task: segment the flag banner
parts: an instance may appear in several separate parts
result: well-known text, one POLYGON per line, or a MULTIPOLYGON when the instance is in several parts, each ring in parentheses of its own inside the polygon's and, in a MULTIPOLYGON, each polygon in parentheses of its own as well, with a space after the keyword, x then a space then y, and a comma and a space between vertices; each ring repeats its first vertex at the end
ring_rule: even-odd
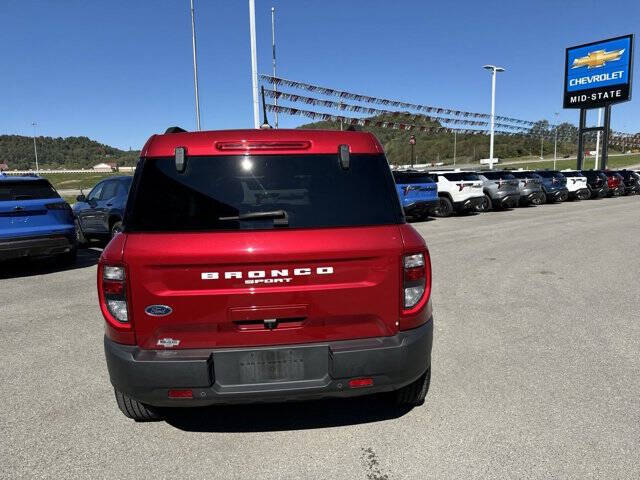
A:
MULTIPOLYGON (((416 104, 358 94, 302 82, 261 74, 260 78, 264 81, 273 85, 284 85, 292 88, 315 92, 328 96, 393 107, 421 112, 443 114, 451 116, 486 120, 476 123, 464 123, 443 117, 423 115, 425 119, 457 125, 484 126, 489 124, 491 115, 489 114, 416 104)), ((343 104, 344 108, 340 107, 341 102, 302 96, 289 93, 291 102, 303 102, 310 105, 317 105, 349 111, 368 114, 389 114, 411 116, 412 112, 397 112, 353 105, 343 104)), ((526 120, 510 117, 496 115, 494 126, 500 129, 528 131, 529 127, 536 126, 539 122, 526 120)), ((636 147, 640 144, 640 133, 633 134, 622 132, 612 131, 609 137, 609 144, 636 147)), ((548 124, 548 132, 541 135, 546 138, 554 136, 553 130, 560 125, 548 124)), ((522 134, 540 137, 541 134, 528 132, 522 134)), ((515 132, 500 131, 503 134, 515 132)), ((557 137, 562 140, 568 137, 557 137)), ((421 118, 415 114, 414 118, 421 118)))
MULTIPOLYGON (((265 106, 268 111, 295 116, 303 116, 315 120, 338 122, 342 122, 345 126, 368 126, 393 129, 398 130, 415 131, 429 133, 453 133, 467 135, 490 135, 490 129, 475 129, 455 128, 440 126, 433 126, 415 125, 407 123, 373 120, 369 118, 356 118, 325 113, 266 103, 265 106)), ((556 138, 553 130, 542 133, 518 132, 499 130, 495 130, 495 134, 502 136, 520 137, 530 139, 539 139, 543 138, 548 141, 552 141, 556 138)), ((609 144, 616 145, 625 145, 629 147, 636 147, 640 146, 640 142, 636 143, 630 142, 626 139, 621 137, 611 136, 609 140, 609 144)), ((576 141, 577 137, 577 133, 574 135, 557 135, 557 141, 576 141)))
MULTIPOLYGON (((264 81, 273 85, 284 85, 292 88, 315 92, 328 96, 336 96, 340 98, 349 99, 361 102, 383 105, 429 113, 434 112, 440 114, 445 113, 449 115, 457 116, 472 115, 476 118, 481 118, 490 119, 491 115, 483 113, 469 112, 459 110, 416 104, 381 98, 362 95, 339 90, 286 79, 269 75, 261 74, 260 78, 264 81)), ((494 119, 504 122, 532 126, 537 122, 496 115, 494 119)))
MULTIPOLYGON (((351 104, 339 101, 328 100, 304 96, 287 92, 265 89, 264 91, 266 96, 295 103, 297 102, 352 112, 362 113, 372 115, 386 115, 401 116, 410 118, 412 122, 423 120, 434 122, 447 123, 458 125, 489 126, 489 121, 485 120, 468 120, 465 118, 450 118, 439 116, 433 116, 408 112, 386 110, 358 105, 351 104)), ((528 130, 528 127, 511 125, 498 122, 494 126, 501 128, 516 130, 528 130)))

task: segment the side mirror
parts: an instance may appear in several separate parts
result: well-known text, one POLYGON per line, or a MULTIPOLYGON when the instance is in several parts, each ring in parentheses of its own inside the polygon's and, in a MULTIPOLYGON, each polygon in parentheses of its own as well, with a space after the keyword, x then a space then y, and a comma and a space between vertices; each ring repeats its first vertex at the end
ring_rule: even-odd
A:
POLYGON ((76 201, 81 202, 86 202, 86 198, 84 194, 83 194, 76 196, 76 201))

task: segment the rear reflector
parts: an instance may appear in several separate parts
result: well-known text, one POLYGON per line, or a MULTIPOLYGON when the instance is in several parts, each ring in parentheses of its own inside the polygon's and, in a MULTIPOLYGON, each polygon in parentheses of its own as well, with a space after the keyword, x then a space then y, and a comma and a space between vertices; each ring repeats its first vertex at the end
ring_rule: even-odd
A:
POLYGON ((173 399, 192 399, 193 397, 193 391, 190 389, 174 389, 168 391, 168 398, 173 399))
POLYGON ((349 381, 349 387, 352 388, 360 388, 373 386, 373 379, 371 378, 356 378, 358 379, 353 379, 349 381))
POLYGON ((215 145, 217 149, 221 151, 240 150, 244 151, 249 150, 304 150, 311 147, 311 141, 239 141, 237 142, 216 142, 215 145))

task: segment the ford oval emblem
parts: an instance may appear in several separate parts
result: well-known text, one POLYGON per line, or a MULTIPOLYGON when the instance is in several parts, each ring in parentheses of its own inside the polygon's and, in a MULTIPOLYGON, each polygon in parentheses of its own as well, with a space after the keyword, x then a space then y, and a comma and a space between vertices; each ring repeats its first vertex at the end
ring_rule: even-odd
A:
POLYGON ((158 317, 168 315, 173 312, 171 307, 164 305, 150 305, 145 308, 145 312, 149 315, 158 317))

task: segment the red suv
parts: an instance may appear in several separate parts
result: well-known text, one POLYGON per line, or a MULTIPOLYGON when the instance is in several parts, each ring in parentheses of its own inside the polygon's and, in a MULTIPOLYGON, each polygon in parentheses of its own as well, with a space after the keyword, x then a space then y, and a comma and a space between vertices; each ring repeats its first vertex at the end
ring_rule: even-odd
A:
POLYGON ((120 410, 135 421, 159 418, 158 408, 354 396, 377 392, 392 392, 399 404, 420 405, 429 387, 432 338, 431 274, 430 257, 423 238, 405 222, 390 170, 379 141, 370 133, 309 130, 238 130, 189 133, 170 128, 164 135, 153 135, 143 148, 125 210, 122 233, 115 236, 103 252, 98 267, 98 300, 107 325, 104 343, 108 369, 120 410))

